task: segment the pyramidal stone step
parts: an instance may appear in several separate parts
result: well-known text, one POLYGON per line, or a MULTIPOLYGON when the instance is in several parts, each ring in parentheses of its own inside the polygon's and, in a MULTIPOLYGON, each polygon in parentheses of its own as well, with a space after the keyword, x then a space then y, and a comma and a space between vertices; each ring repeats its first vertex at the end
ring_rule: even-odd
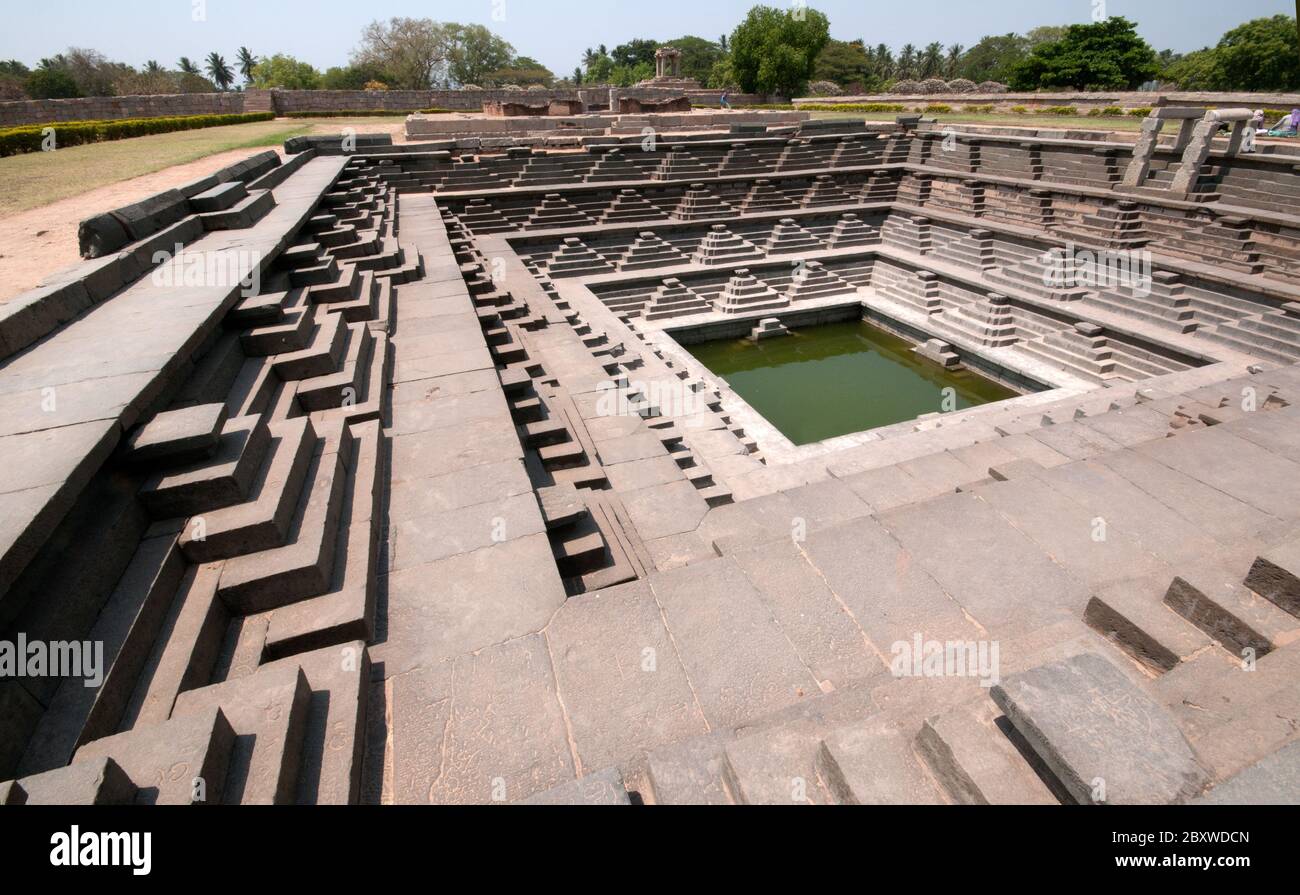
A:
POLYGON ((725 217, 733 214, 733 208, 714 195, 703 183, 693 183, 685 193, 682 200, 672 214, 675 219, 689 221, 717 217, 725 217))
POLYGON ((602 215, 602 223, 610 224, 621 223, 633 223, 664 220, 666 215, 634 189, 620 190, 609 209, 602 215))
POLYGON ((587 226, 593 223, 590 218, 575 207, 559 193, 546 194, 538 208, 529 219, 529 228, 534 229, 551 229, 581 226, 587 226))
POLYGON ((688 263, 687 259, 673 246, 653 231, 646 231, 639 234, 633 243, 617 264, 619 271, 633 271, 688 263))
POLYGON ((769 179, 757 179, 741 204, 741 211, 746 214, 750 214, 789 209, 798 205, 774 186, 769 179))
POLYGON ((547 273, 554 277, 584 276, 612 272, 614 267, 577 237, 569 237, 563 240, 559 250, 547 265, 547 273))
POLYGON ((837 221, 828 242, 828 247, 834 249, 845 248, 862 245, 875 244, 880 241, 880 233, 878 229, 867 225, 854 213, 845 213, 837 221))
POLYGON ((1201 794, 1209 775, 1164 707, 1145 694, 1111 663, 1097 654, 1086 653, 1014 675, 992 689, 993 700, 1069 793, 1080 804, 1160 805, 1181 803, 1201 794))
POLYGON ((717 310, 725 314, 736 314, 789 307, 789 299, 777 293, 764 282, 754 277, 748 269, 736 270, 716 304, 717 310))
POLYGON ((791 301, 804 300, 830 295, 855 292, 856 288, 834 275, 819 261, 806 261, 795 273, 785 293, 791 301))
POLYGON ((643 313, 645 320, 650 321, 710 312, 713 306, 708 300, 694 292, 676 278, 665 279, 655 292, 643 313))
POLYGON ((805 207, 817 207, 833 205, 854 204, 855 201, 850 194, 841 187, 833 176, 824 174, 816 177, 801 204, 805 207))
POLYGON ((585 181, 593 183, 645 180, 645 176, 643 172, 628 160, 621 150, 616 148, 602 154, 590 172, 586 175, 585 181))
POLYGON ((802 227, 792 218, 785 218, 778 222, 767 241, 765 247, 768 254, 783 254, 816 251, 824 249, 823 243, 802 227))
POLYGON ((838 729, 824 738, 817 756, 817 765, 821 776, 835 801, 840 804, 857 805, 923 805, 944 804, 944 800, 922 767, 907 737, 881 715, 838 729))
POLYGON ((659 166, 652 175, 652 179, 658 181, 687 180, 695 177, 710 176, 714 173, 711 168, 694 157, 685 145, 676 145, 671 147, 669 151, 659 166))
POLYGON ((764 173, 771 171, 771 165, 762 159, 744 143, 735 143, 724 157, 718 170, 718 175, 734 175, 764 173))
POLYGON ((696 264, 715 265, 763 258, 763 252, 752 244, 731 232, 723 223, 712 226, 704 238, 692 259, 696 264))

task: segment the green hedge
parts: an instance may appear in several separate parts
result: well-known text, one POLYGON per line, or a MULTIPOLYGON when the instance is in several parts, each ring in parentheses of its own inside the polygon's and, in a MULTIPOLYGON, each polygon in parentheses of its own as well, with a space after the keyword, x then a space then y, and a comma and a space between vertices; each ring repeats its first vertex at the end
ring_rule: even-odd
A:
POLYGON ((874 103, 866 104, 834 103, 802 103, 797 106, 798 110, 817 111, 839 111, 857 113, 900 113, 908 111, 903 104, 874 103))
POLYGON ((65 148, 73 146, 188 130, 274 120, 274 112, 253 113, 90 121, 56 122, 0 129, 0 157, 41 151, 46 129, 53 129, 57 148, 65 148))
POLYGON ((1078 112, 1076 108, 1072 106, 1052 106, 1050 107, 1045 107, 1039 110, 1040 114, 1066 117, 1078 116, 1078 112))

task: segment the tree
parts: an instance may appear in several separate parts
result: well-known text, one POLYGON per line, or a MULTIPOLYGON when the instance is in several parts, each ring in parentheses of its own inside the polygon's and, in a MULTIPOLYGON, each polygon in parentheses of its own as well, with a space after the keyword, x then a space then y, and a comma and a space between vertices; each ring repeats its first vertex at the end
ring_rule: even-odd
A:
POLYGON ((1137 34, 1135 24, 1119 16, 1086 25, 1070 25, 1062 39, 1037 46, 1028 57, 1014 67, 1011 74, 1012 87, 1021 90, 1064 88, 1094 90, 1134 89, 1155 77, 1159 69, 1155 50, 1137 34))
POLYGON ((550 86, 555 80, 554 74, 537 60, 527 57, 516 57, 505 66, 490 73, 484 80, 488 83, 498 85, 513 84, 521 86, 537 85, 550 86))
POLYGON ((817 58, 813 76, 814 80, 824 80, 833 82, 843 87, 855 84, 862 84, 865 89, 872 90, 878 79, 874 67, 874 61, 859 43, 842 41, 831 39, 817 58))
POLYGON ((900 50, 896 67, 896 76, 901 79, 915 79, 919 72, 917 50, 915 46, 909 43, 900 50))
POLYGON ((1009 82, 1012 68, 1026 57, 1029 51, 1029 39, 1014 33, 1004 35, 986 36, 963 54, 957 75, 978 83, 988 81, 1009 82))
POLYGON ((252 83, 258 89, 309 90, 318 89, 322 83, 320 73, 311 65, 284 54, 276 54, 259 62, 252 70, 252 83))
POLYGON ((347 66, 330 68, 320 77, 320 88, 328 90, 363 90, 368 83, 383 83, 389 86, 394 82, 394 78, 378 66, 366 64, 353 64, 347 66))
POLYGON ((1168 65, 1161 73, 1161 79, 1175 83, 1182 89, 1196 91, 1215 91, 1221 82, 1223 75, 1215 49, 1205 48, 1185 55, 1168 65))
POLYGON ((661 47, 658 41, 645 39, 634 39, 613 49, 609 54, 615 65, 631 68, 644 63, 654 64, 657 50, 661 47))
POLYGON ((515 55, 514 47, 482 25, 449 25, 451 41, 448 58, 448 72, 453 85, 480 84, 490 73, 508 66, 515 55))
POLYGON ((221 55, 216 52, 212 52, 207 57, 205 69, 208 75, 221 91, 227 91, 235 79, 234 72, 221 55))
POLYGON ((389 86, 401 89, 427 89, 446 82, 448 63, 453 44, 451 27, 428 19, 395 17, 386 22, 374 21, 364 29, 358 47, 354 50, 351 61, 355 65, 374 65, 388 72, 394 80, 389 86))
POLYGON ((200 75, 201 71, 195 63, 187 57, 182 56, 178 62, 178 69, 182 74, 193 75, 200 75))
POLYGON ((49 99, 72 98, 82 96, 76 82, 66 70, 59 68, 43 68, 32 72, 27 78, 24 85, 25 92, 34 99, 49 99))
POLYGON ((1043 44, 1058 42, 1064 38, 1068 30, 1067 26, 1040 26, 1030 30, 1024 37, 1029 51, 1043 44))
POLYGON ((796 96, 801 92, 813 75, 817 58, 829 40, 829 20, 822 12, 800 6, 796 12, 760 5, 751 9, 746 19, 731 36, 732 66, 740 86, 744 92, 796 96))
POLYGON ((1297 31, 1295 18, 1283 15, 1249 21, 1226 33, 1214 50, 1215 64, 1218 72, 1213 90, 1286 91, 1300 88, 1300 64, 1296 49, 1297 31))
POLYGON ((920 58, 920 74, 923 79, 937 78, 943 74, 944 60, 944 49, 942 44, 937 41, 927 45, 920 58))
MULTIPOLYGON (((681 52, 680 64, 682 77, 699 81, 703 84, 707 81, 714 67, 726 54, 719 45, 699 37, 687 35, 667 43, 681 52)), ((645 61, 653 67, 654 57, 652 53, 650 59, 645 61)), ((653 69, 650 76, 653 77, 653 69)))
POLYGON ((959 76, 960 67, 965 48, 959 44, 955 44, 949 47, 945 64, 944 76, 951 81, 959 76))
POLYGON ((241 46, 238 51, 237 56, 237 66, 247 85, 253 82, 253 70, 258 65, 259 61, 255 55, 246 47, 241 46))

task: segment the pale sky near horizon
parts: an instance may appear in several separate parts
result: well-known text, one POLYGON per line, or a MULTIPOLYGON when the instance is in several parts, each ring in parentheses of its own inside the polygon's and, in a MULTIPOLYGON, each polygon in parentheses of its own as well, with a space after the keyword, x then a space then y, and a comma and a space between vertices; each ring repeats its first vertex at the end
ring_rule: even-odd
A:
MULTIPOLYGON (((441 0, 51 0, 22 4, 8 0, 0 33, 0 59, 16 58, 31 65, 70 46, 95 48, 114 60, 138 66, 153 58, 172 68, 182 55, 199 60, 215 49, 231 61, 242 44, 260 56, 286 52, 323 69, 345 63, 363 27, 373 19, 408 16, 486 25, 512 43, 518 53, 538 59, 560 76, 573 72, 585 48, 604 43, 611 47, 636 37, 665 40, 691 34, 714 40, 737 25, 756 0, 441 0), (194 20, 194 6, 206 3, 206 21, 194 20)), ((934 40, 971 46, 984 35, 1026 31, 1035 26, 1090 21, 1094 2, 1104 2, 1106 13, 1136 21, 1143 36, 1158 49, 1191 50, 1215 43, 1224 32, 1250 18, 1296 12, 1291 0, 1015 0, 810 0, 809 5, 830 16, 832 37, 890 44, 895 50, 909 42, 922 46, 934 40)), ((771 5, 786 5, 791 0, 766 0, 771 5)))

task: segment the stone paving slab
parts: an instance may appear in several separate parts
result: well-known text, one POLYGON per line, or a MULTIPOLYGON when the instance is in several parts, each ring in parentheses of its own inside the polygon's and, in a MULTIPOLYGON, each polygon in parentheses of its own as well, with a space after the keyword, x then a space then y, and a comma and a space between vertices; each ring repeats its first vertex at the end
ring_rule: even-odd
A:
POLYGON ((1078 802, 1085 804, 1165 804, 1185 802, 1199 794, 1209 778, 1190 746, 1162 707, 1135 687, 1106 660, 1092 653, 1044 666, 1011 677, 991 691, 995 701, 1078 802))
POLYGON ((725 558, 650 576, 649 580, 697 698, 711 727, 737 726, 752 717, 777 710, 820 691, 817 680, 792 647, 765 604, 734 560, 725 558))
POLYGON ((603 591, 571 598, 556 614, 545 632, 573 742, 584 770, 631 763, 641 751, 707 733, 708 726, 648 582, 640 581, 603 591))

